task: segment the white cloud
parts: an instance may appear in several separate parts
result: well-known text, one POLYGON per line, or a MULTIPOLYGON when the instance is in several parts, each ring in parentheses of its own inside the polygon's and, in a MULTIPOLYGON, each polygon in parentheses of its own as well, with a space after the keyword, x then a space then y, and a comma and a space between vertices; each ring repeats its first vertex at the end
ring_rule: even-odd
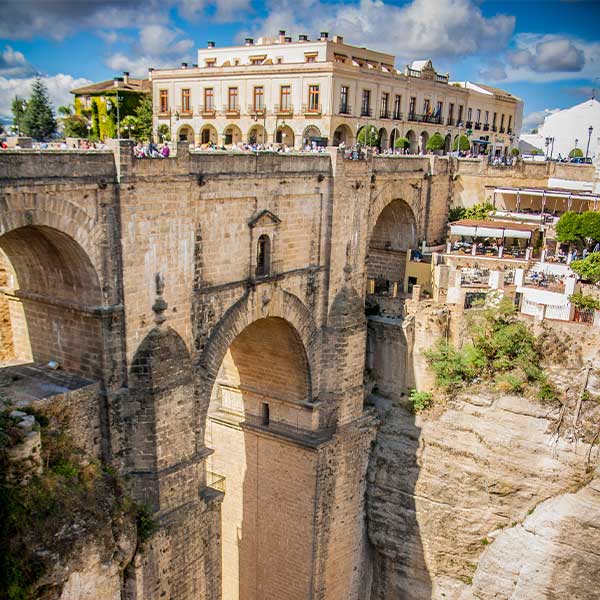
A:
POLYGON ((139 34, 139 41, 135 41, 130 44, 127 52, 117 52, 109 56, 105 61, 107 66, 116 71, 128 71, 134 76, 143 77, 147 75, 148 68, 163 68, 176 67, 181 61, 190 62, 195 44, 193 40, 183 37, 183 32, 176 28, 170 28, 163 25, 149 25, 141 28, 139 34))
POLYGON ((523 117, 522 130, 524 133, 533 129, 539 129, 542 124, 543 124, 545 117, 560 111, 562 109, 557 108, 553 109, 546 109, 539 111, 532 112, 523 117))
POLYGON ((492 59, 487 66, 479 71, 479 76, 485 81, 501 81, 507 78, 506 70, 504 64, 500 61, 496 59, 492 59))
POLYGON ((25 77, 34 74, 34 69, 28 62, 22 53, 14 50, 11 46, 7 45, 0 53, 0 76, 7 77, 25 77))
POLYGON ((494 51, 505 48, 514 30, 515 17, 507 15, 498 15, 488 18, 484 16, 476 3, 471 0, 413 0, 409 5, 399 6, 385 3, 381 0, 361 0, 359 4, 333 4, 312 0, 272 0, 267 18, 256 23, 251 32, 255 35, 272 35, 280 29, 288 29, 288 34, 309 33, 314 35, 323 30, 343 34, 349 43, 395 53, 401 59, 456 57, 494 51))
MULTIPOLYGON (((43 83, 44 82, 48 89, 50 99, 55 109, 61 105, 72 104, 74 96, 70 94, 70 90, 89 84, 91 81, 84 78, 75 78, 70 75, 64 74, 59 74, 42 78, 43 83)), ((30 97, 32 84, 35 78, 34 77, 22 78, 14 78, 0 77, 0 118, 12 120, 11 104, 15 96, 26 98, 30 97)))
POLYGON ((544 83, 572 79, 593 79, 600 70, 600 42, 590 42, 576 38, 552 34, 545 35, 528 33, 522 33, 514 37, 515 49, 506 53, 506 81, 523 81, 544 83))

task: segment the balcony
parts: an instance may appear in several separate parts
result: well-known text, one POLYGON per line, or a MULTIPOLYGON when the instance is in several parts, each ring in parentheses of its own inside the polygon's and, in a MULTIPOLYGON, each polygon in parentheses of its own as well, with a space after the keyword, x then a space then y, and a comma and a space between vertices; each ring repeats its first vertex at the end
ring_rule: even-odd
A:
POLYGON ((302 113, 306 116, 320 116, 322 113, 322 108, 320 104, 318 105, 303 105, 302 108, 302 113))
POLYGON ((199 111, 198 111, 202 116, 203 117, 208 118, 215 117, 216 115, 216 110, 213 104, 210 104, 206 105, 200 105, 199 107, 199 111))
POLYGON ((383 108, 380 112, 380 118, 383 119, 389 119, 390 117, 390 112, 387 110, 383 110, 383 108))
POLYGON ((159 107, 155 107, 154 112, 154 114, 158 115, 158 117, 163 117, 161 118, 169 117, 171 116, 171 112, 168 108, 164 109, 162 109, 159 107))
POLYGON ((423 115, 423 122, 434 124, 442 124, 442 120, 441 116, 429 115, 423 115))
POLYGON ((507 129, 507 134, 510 134, 508 135, 512 134, 512 128, 510 127, 508 128, 507 129))
POLYGON ((274 105, 274 113, 279 116, 293 116, 294 111, 293 110, 293 106, 289 105, 283 106, 278 105, 274 105))
POLYGON ((490 128, 489 124, 484 124, 483 127, 483 131, 489 131, 490 128))
POLYGON ((239 117, 240 115, 240 109, 238 105, 223 105, 222 110, 226 117, 239 117))
POLYGON ((493 132, 497 132, 497 127, 496 125, 492 125, 491 130, 493 132))
POLYGON ((473 122, 471 121, 466 121, 465 125, 467 129, 471 129, 473 125, 473 122))
POLYGON ((435 81, 439 83, 443 83, 448 84, 449 78, 449 76, 447 75, 441 75, 436 73, 435 80, 435 81))
POLYGON ((415 113, 409 113, 408 118, 409 121, 423 122, 424 115, 415 113))
POLYGON ((262 116, 266 114, 266 108, 263 106, 252 105, 248 105, 247 109, 247 113, 250 115, 262 116))
POLYGON ((502 125, 499 130, 500 133, 505 133, 505 129, 502 125))
POLYGON ((350 105, 346 103, 341 103, 339 109, 338 113, 342 115, 351 115, 352 113, 352 109, 350 105))
POLYGON ((363 117, 372 117, 372 109, 369 107, 363 107, 365 106, 361 107, 361 112, 360 116, 363 117))
POLYGON ((454 119, 450 117, 446 119, 446 125, 451 126, 455 126, 457 125, 457 121, 454 119))
POLYGON ((475 122, 474 125, 474 129, 477 130, 481 130, 482 125, 481 122, 475 122))
POLYGON ((393 119, 396 120, 403 120, 403 113, 401 112, 395 112, 393 116, 393 119))

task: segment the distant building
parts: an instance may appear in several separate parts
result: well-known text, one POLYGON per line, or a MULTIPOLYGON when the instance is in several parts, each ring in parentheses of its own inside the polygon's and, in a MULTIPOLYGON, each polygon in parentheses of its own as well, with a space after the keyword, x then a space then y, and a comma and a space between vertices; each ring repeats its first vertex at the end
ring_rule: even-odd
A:
POLYGON ((410 153, 424 151, 429 137, 438 132, 444 140, 444 151, 449 151, 453 140, 469 131, 473 151, 477 153, 491 146, 497 154, 506 153, 518 136, 522 115, 522 101, 502 90, 469 82, 451 83, 448 74, 437 73, 430 60, 416 61, 399 72, 394 66, 395 56, 346 44, 341 35, 330 38, 325 31, 315 41, 302 34, 296 43, 281 30, 278 38, 247 38, 245 46, 218 48, 210 41, 207 48, 198 51, 198 63, 191 66, 185 63, 177 69, 150 70, 154 102, 154 131, 163 124, 168 126, 174 139, 200 144, 234 145, 240 142, 281 143, 298 148, 308 143, 327 145, 354 144, 360 129, 368 125, 377 128, 379 148, 384 150, 394 146, 396 139, 407 138, 410 153))
POLYGON ((576 147, 582 150, 584 156, 588 151, 588 156, 593 159, 600 156, 600 102, 593 98, 572 107, 547 116, 536 134, 521 134, 520 139, 520 148, 523 153, 531 153, 536 149, 543 154, 555 158, 568 156, 570 151, 576 147))
POLYGON ((123 76, 71 90, 75 97, 74 104, 76 114, 89 118, 93 134, 102 139, 116 137, 117 127, 117 91, 119 96, 119 113, 120 119, 134 114, 141 99, 144 95, 150 95, 152 91, 151 84, 148 79, 141 79, 131 78, 128 72, 124 72, 123 76))

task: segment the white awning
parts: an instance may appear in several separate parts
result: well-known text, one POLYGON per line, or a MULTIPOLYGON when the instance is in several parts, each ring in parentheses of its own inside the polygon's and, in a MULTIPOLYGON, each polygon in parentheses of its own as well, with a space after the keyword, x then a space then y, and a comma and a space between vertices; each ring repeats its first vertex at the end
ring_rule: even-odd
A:
POLYGON ((450 235, 486 238, 510 238, 531 239, 531 231, 490 227, 457 225, 450 225, 450 235))
POLYGON ((596 194, 580 194, 562 190, 550 190, 519 188, 514 188, 496 187, 493 192, 508 195, 519 195, 536 196, 550 198, 561 198, 568 199, 568 198, 580 200, 598 201, 600 196, 596 194))

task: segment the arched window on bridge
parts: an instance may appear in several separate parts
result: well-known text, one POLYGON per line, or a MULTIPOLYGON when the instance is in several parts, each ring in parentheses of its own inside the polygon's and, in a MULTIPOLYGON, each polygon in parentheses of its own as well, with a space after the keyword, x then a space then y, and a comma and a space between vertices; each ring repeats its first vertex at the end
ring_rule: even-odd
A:
POLYGON ((270 271, 270 239, 268 235, 262 234, 259 238, 257 244, 257 256, 256 277, 265 277, 269 275, 270 271))

